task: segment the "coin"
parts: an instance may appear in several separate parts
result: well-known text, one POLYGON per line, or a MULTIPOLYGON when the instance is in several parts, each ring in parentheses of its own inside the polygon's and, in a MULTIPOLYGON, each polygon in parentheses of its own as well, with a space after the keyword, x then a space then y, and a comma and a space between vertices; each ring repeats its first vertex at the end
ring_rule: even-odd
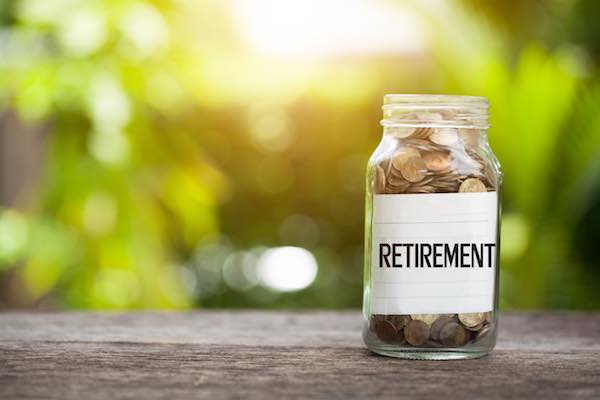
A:
POLYGON ((477 341, 478 341, 486 337, 491 331, 491 327, 490 325, 486 325, 480 332, 479 331, 475 339, 477 341))
POLYGON ((485 322, 487 323, 491 323, 492 316, 492 312, 490 311, 484 313, 485 317, 485 322))
POLYGON ((423 155, 423 160, 427 168, 432 171, 442 171, 446 170, 450 167, 451 163, 450 157, 447 152, 428 152, 423 155))
POLYGON ((410 317, 414 320, 419 320, 425 322, 429 327, 437 318, 438 320, 439 315, 437 314, 411 314, 410 317))
POLYGON ((421 180, 422 181, 416 182, 411 184, 412 187, 417 187, 424 186, 428 184, 434 180, 434 177, 432 176, 426 176, 426 177, 421 180))
POLYGON ((369 330, 374 331, 375 331, 377 321, 385 320, 385 316, 383 315, 372 315, 370 319, 369 320, 369 330))
POLYGON ((411 320, 404 329, 404 334, 405 338, 411 345, 416 346, 421 346, 426 342, 429 337, 430 330, 428 325, 424 322, 419 320, 411 320))
POLYGON ((410 182, 406 181, 399 171, 398 171, 393 168, 387 176, 387 183, 393 185, 401 185, 406 184, 404 183, 410 184, 410 182))
POLYGON ((478 312, 474 313, 462 313, 458 315, 459 321, 464 325, 467 327, 475 327, 482 324, 484 322, 485 318, 485 313, 481 312, 478 312))
POLYGON ((417 194, 420 193, 433 193, 436 191, 434 187, 432 186, 421 186, 419 187, 411 187, 409 188, 404 192, 409 193, 417 194))
POLYGON ((426 139, 433 133, 433 129, 428 127, 422 127, 414 130, 410 136, 410 138, 415 139, 426 139))
POLYGON ((439 317, 447 317, 453 319, 455 322, 459 320, 458 319, 457 314, 445 313, 447 314, 439 314, 439 317))
POLYGON ((389 128, 392 135, 399 138, 405 138, 410 136, 414 134, 414 133, 417 129, 413 127, 396 127, 392 128, 389 128))
POLYGON ((465 325, 465 328, 473 332, 477 332, 482 330, 484 326, 483 323, 477 325, 472 327, 468 326, 465 325))
POLYGON ((407 191, 410 187, 410 183, 406 181, 402 180, 403 181, 393 182, 395 181, 390 181, 388 186, 387 187, 386 193, 403 193, 407 191))
POLYGON ((465 146, 475 148, 479 147, 479 139, 480 135, 479 130, 474 129, 460 128, 458 131, 460 139, 461 139, 465 146))
POLYGON ((475 178, 469 178, 462 182, 462 183, 459 188, 459 192, 485 192, 487 191, 485 185, 479 179, 475 178))
POLYGON ((455 322, 449 322, 444 326, 440 332, 440 340, 442 344, 448 347, 459 347, 465 345, 469 341, 470 335, 468 331, 461 325, 455 322))
POLYGON ((446 324, 450 322, 454 322, 452 317, 448 316, 441 316, 435 320, 431 325, 430 333, 430 337, 434 340, 440 340, 440 333, 442 329, 446 324))
POLYGON ((484 175, 489 183, 492 187, 496 187, 496 175, 493 168, 490 163, 486 163, 484 169, 484 175))
POLYGON ((448 149, 443 146, 438 145, 428 140, 421 139, 415 138, 408 138, 402 143, 406 146, 415 148, 421 151, 444 151, 448 149))
POLYGON ((436 341, 432 340, 428 340, 423 346, 423 347, 436 348, 440 348, 444 346, 436 341))
POLYGON ((381 193, 385 190, 386 184, 386 180, 385 173, 383 169, 383 168, 378 165, 375 167, 373 183, 373 189, 375 193, 381 193))
POLYGON ((402 175, 407 181, 414 182, 418 182, 422 180, 425 176, 426 168, 425 164, 420 156, 419 157, 413 156, 404 161, 401 166, 400 170, 402 175))
POLYGON ((397 332, 395 340, 399 344, 404 344, 406 343, 406 339, 404 333, 404 329, 402 328, 398 329, 397 328, 397 332))
POLYGON ((439 182, 435 181, 430 185, 434 188, 434 192, 445 192, 452 193, 457 192, 458 188, 458 185, 454 183, 449 183, 439 182))
POLYGON ((393 323, 398 330, 400 330, 405 327, 406 324, 410 321, 410 317, 406 315, 394 315, 390 316, 389 321, 393 323))
POLYGON ((393 168, 390 168, 388 175, 387 173, 388 179, 388 180, 392 178, 397 178, 402 180, 405 181, 405 179, 403 178, 401 173, 400 170, 392 167, 393 168))
POLYGON ((396 340, 397 334, 397 330, 395 326, 390 322, 386 320, 380 320, 375 323, 375 332, 378 337, 383 341, 388 342, 392 342, 396 340))
POLYGON ((420 157, 420 153, 416 148, 410 147, 404 147, 395 152, 392 158, 392 165, 394 169, 400 170, 405 161, 413 157, 420 157))
POLYGON ((458 140, 458 134, 456 128, 450 128, 446 127, 444 128, 436 128, 434 132, 430 135, 429 139, 434 143, 445 146, 449 146, 455 144, 458 140))

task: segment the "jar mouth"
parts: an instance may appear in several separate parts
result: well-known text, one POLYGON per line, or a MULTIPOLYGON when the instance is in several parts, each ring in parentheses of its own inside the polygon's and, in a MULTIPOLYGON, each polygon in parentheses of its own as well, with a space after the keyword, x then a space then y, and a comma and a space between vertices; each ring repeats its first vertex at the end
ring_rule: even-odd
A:
POLYGON ((391 126, 422 127, 449 127, 479 129, 485 129, 489 128, 488 119, 489 104, 487 98, 479 96, 445 95, 415 94, 387 94, 384 96, 383 117, 381 124, 385 127, 391 126))

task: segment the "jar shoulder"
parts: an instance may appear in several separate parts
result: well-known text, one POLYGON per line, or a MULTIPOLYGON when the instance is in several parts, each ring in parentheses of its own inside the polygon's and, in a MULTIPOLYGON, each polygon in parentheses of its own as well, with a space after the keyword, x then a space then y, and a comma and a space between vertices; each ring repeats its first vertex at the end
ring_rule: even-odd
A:
POLYGON ((502 174, 499 161, 489 145, 484 132, 472 129, 457 129, 442 131, 432 128, 418 128, 404 136, 385 134, 370 157, 367 168, 369 186, 374 193, 387 194, 480 191, 491 191, 499 189, 502 179, 502 174))

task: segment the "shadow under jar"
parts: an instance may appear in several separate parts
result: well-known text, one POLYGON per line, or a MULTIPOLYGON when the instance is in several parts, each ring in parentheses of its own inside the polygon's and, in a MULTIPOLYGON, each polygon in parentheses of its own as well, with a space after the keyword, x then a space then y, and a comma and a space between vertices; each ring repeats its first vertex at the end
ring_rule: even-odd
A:
POLYGON ((480 357, 490 352, 495 345, 497 330, 499 230, 501 174, 499 164, 487 141, 488 101, 482 97, 434 95, 391 95, 384 96, 383 138, 368 163, 366 201, 365 266, 363 310, 363 339, 368 348, 377 354, 412 359, 456 359, 480 357))

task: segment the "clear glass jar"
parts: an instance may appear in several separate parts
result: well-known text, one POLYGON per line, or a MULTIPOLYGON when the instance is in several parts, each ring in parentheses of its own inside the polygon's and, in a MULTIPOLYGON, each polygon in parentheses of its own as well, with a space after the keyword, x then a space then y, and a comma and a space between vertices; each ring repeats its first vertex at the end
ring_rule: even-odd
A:
POLYGON ((453 359, 478 357, 489 353, 495 345, 497 329, 499 232, 501 174, 499 164, 487 141, 488 101, 482 97, 433 95, 392 95, 384 96, 383 138, 368 163, 366 199, 365 270, 363 309, 363 339, 368 348, 378 354, 411 359, 453 359))

